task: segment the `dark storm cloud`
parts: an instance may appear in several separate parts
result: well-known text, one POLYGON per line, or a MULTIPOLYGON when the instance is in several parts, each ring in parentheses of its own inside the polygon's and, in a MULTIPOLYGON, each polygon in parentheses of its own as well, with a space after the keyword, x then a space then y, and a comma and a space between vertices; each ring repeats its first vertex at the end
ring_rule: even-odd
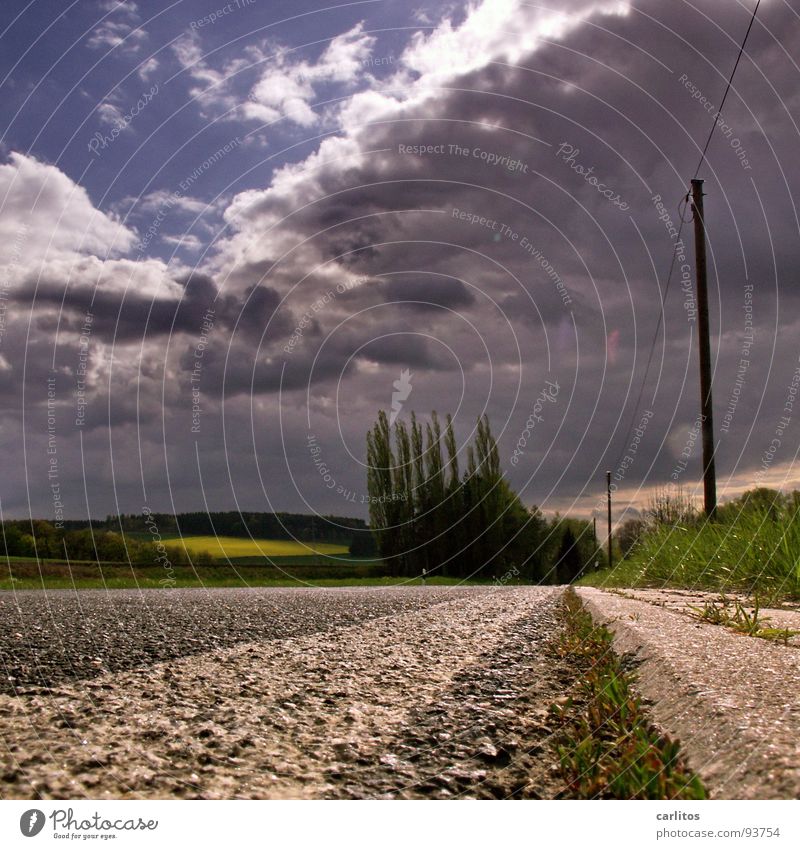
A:
POLYGON ((161 336, 199 335, 207 313, 224 329, 258 340, 270 324, 276 334, 286 332, 293 321, 289 310, 279 311, 280 295, 265 285, 248 287, 241 295, 221 295, 210 276, 196 273, 174 281, 182 288, 181 292, 167 297, 156 295, 150 297, 131 289, 116 291, 72 283, 67 286, 45 280, 25 286, 14 293, 13 299, 18 304, 31 307, 37 316, 36 324, 40 329, 51 331, 58 329, 80 332, 84 316, 91 314, 92 334, 107 342, 123 343, 161 336))
POLYGON ((425 338, 425 335, 411 328, 399 329, 397 324, 393 322, 392 329, 383 336, 374 334, 360 349, 358 358, 383 365, 394 365, 426 369, 430 371, 446 371, 455 370, 458 366, 457 358, 435 338, 425 338))
POLYGON ((423 279, 390 279, 377 284, 387 302, 405 305, 417 311, 428 311, 443 308, 455 311, 472 306, 475 302, 475 297, 461 280, 431 277, 423 279))
MULTIPOLYGON (((194 469, 186 440, 191 386, 188 376, 204 311, 213 303, 216 321, 202 371, 205 461, 219 475, 225 451, 238 483, 220 480, 217 491, 259 492, 250 468, 255 448, 246 438, 253 417, 263 449, 273 454, 269 485, 300 508, 282 459, 323 513, 339 503, 320 488, 303 439, 308 423, 324 442, 327 459, 347 487, 363 486, 363 472, 344 451, 363 452, 363 435, 378 408, 388 409, 397 375, 406 367, 414 373, 408 409, 455 411, 461 437, 485 408, 500 432, 503 462, 527 501, 564 503, 597 486, 597 479, 628 448, 628 422, 655 410, 625 483, 668 481, 685 432, 696 416, 696 327, 679 266, 671 286, 645 394, 634 409, 658 315, 684 196, 719 101, 750 12, 740 4, 639 1, 624 15, 599 15, 521 57, 515 68, 498 61, 447 79, 432 96, 415 96, 385 112, 375 106, 376 124, 344 129, 354 149, 296 170, 236 201, 235 234, 211 258, 208 273, 193 275, 179 295, 162 298, 94 291, 98 338, 137 342, 148 328, 146 396, 159 404, 165 370, 174 363, 176 372, 165 393, 167 433, 188 493, 194 469), (530 450, 516 468, 507 463, 545 378, 559 381, 561 390, 530 450), (231 438, 215 445, 223 396, 236 412, 225 419, 231 438), (336 285, 359 274, 365 279, 351 289, 337 293, 336 285), (176 333, 165 356, 162 338, 176 333), (278 416, 286 414, 281 442, 278 416)), ((726 128, 716 130, 704 167, 715 341, 722 336, 715 375, 716 402, 722 415, 735 388, 744 334, 746 286, 751 285, 755 343, 730 432, 720 439, 720 467, 723 474, 757 469, 800 353, 794 347, 797 270, 800 266, 797 211, 797 70, 782 48, 800 40, 800 21, 790 6, 765 2, 725 109, 726 128)), ((91 291, 49 282, 36 295, 40 337, 32 349, 41 382, 54 318, 64 300, 69 330, 74 333, 91 291)), ((120 399, 116 422, 133 420, 136 402, 120 399)), ((693 275, 691 223, 683 228, 688 265, 693 275)), ((797 433, 787 439, 780 460, 790 460, 797 433)), ((145 437, 157 445, 159 432, 145 429, 145 437)))
MULTIPOLYGON (((16 303, 32 305, 36 311, 48 307, 66 315, 65 325, 67 329, 80 331, 81 317, 89 313, 93 316, 92 330, 105 340, 123 342, 184 332, 197 332, 205 312, 214 306, 216 288, 210 278, 202 275, 194 275, 179 282, 183 289, 182 295, 169 298, 143 295, 134 290, 111 291, 73 283, 67 286, 56 282, 44 280, 22 289, 14 295, 16 303)), ((53 320, 51 314, 41 319, 48 322, 53 320)))

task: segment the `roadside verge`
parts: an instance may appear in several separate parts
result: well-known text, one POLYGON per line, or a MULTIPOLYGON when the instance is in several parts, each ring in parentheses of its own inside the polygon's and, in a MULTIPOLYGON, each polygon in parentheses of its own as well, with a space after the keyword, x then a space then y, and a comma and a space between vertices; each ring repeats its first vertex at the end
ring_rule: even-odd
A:
POLYGON ((795 646, 785 646, 728 631, 720 626, 701 623, 655 605, 593 588, 579 588, 575 590, 593 617, 613 630, 616 652, 632 654, 638 663, 638 689, 651 704, 650 713, 654 721, 670 736, 679 740, 689 766, 700 775, 713 798, 796 798, 800 793, 800 652, 795 646))

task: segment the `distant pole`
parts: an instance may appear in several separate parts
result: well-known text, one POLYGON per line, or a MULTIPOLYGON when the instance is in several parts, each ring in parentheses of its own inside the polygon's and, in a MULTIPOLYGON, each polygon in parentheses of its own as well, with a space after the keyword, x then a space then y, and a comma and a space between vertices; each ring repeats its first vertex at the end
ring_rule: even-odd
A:
POLYGON ((696 274, 698 306, 698 326, 701 399, 704 505, 706 515, 710 518, 714 517, 717 505, 716 492, 711 368, 710 331, 707 281, 706 240, 703 201, 703 179, 692 179, 692 199, 695 242, 696 274))
POLYGON ((607 471, 606 475, 607 481, 607 516, 608 538, 608 553, 609 569, 613 568, 612 539, 612 523, 611 500, 611 471, 607 471))

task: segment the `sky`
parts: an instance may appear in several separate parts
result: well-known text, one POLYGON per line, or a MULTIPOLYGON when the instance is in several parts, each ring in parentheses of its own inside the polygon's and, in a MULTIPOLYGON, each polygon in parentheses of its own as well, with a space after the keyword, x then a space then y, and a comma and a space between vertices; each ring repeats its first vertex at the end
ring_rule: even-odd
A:
POLYGON ((77 518, 140 511, 280 510, 367 517, 365 436, 381 408, 401 417, 452 414, 460 446, 471 440, 478 416, 489 414, 508 481, 528 505, 575 515, 603 515, 606 469, 613 471, 615 515, 642 507, 657 488, 679 486, 697 496, 701 465, 693 225, 684 201, 709 132, 711 141, 698 174, 705 182, 718 486, 724 499, 758 485, 800 487, 795 465, 800 439, 798 143, 800 14, 787 0, 763 0, 721 116, 716 114, 753 9, 753 0, 596 0, 340 3, 294 1, 4 0, 0 34, 0 511, 3 517, 77 518))

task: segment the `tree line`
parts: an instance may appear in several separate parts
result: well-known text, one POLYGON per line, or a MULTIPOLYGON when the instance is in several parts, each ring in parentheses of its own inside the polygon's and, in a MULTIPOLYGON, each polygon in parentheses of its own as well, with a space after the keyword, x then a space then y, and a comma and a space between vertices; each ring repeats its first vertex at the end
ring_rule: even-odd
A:
MULTIPOLYGON (((369 556, 374 554, 374 542, 365 522, 360 518, 282 513, 242 513, 231 511, 214 513, 161 514, 148 512, 110 516, 103 520, 64 520, 58 523, 42 519, 24 520, 6 520, 0 524, 0 556, 48 559, 84 560, 110 562, 152 563, 154 559, 154 544, 163 537, 172 561, 177 564, 188 563, 190 559, 176 537, 196 535, 246 537, 338 543, 349 546, 354 555, 369 556)), ((194 564, 206 564, 214 561, 209 554, 203 552, 192 555, 194 564)))
POLYGON ((379 552, 391 576, 417 576, 422 574, 502 580, 507 574, 526 581, 560 583, 572 581, 597 561, 605 562, 589 522, 558 517, 548 521, 536 507, 526 508, 505 479, 501 466, 498 447, 486 415, 477 420, 472 443, 459 450, 450 414, 442 424, 435 410, 424 425, 413 412, 408 423, 399 418, 392 427, 385 412, 380 410, 377 421, 367 435, 367 480, 371 526, 379 552), (459 465, 462 457, 466 460, 463 473, 459 465))
MULTIPOLYGON (((156 546, 150 541, 131 538, 120 533, 98 528, 72 529, 57 526, 52 522, 44 520, 7 520, 0 525, 0 556, 77 561, 122 562, 142 564, 152 564, 157 556, 156 546)), ((175 563, 187 563, 188 558, 183 548, 175 547, 173 559, 175 563)))

